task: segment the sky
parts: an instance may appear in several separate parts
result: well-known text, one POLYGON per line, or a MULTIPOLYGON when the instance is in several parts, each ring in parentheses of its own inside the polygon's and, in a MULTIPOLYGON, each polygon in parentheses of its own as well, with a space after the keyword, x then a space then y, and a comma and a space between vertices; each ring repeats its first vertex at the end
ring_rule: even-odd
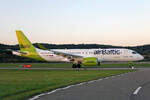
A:
POLYGON ((97 44, 101 44, 123 46, 135 46, 139 45, 150 44, 150 0, 0 0, 0 43, 13 45, 18 43, 16 36, 15 30, 22 30, 27 37, 34 43, 39 43, 62 44, 79 44, 81 43, 88 44, 92 43, 97 44))

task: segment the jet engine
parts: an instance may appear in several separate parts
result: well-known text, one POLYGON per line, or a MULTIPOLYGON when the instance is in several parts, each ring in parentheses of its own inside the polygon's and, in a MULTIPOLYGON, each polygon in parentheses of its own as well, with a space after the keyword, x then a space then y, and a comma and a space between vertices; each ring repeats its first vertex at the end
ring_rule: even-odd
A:
POLYGON ((100 65, 100 61, 97 61, 99 60, 95 57, 87 57, 83 59, 83 65, 86 66, 93 66, 100 65))

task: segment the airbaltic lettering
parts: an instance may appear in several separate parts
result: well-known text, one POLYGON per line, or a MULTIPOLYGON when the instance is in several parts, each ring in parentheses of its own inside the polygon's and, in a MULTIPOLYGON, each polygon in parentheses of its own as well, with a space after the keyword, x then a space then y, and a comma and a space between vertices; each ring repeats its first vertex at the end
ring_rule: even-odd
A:
POLYGON ((99 54, 106 55, 120 55, 121 54, 120 50, 107 50, 103 49, 105 50, 95 50, 94 53, 95 55, 99 54))

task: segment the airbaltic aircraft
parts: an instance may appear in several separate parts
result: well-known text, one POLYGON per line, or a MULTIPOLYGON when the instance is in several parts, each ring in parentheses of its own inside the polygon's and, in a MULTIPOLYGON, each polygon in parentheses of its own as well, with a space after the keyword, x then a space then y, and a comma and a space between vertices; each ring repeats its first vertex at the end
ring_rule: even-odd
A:
POLYGON ((98 65, 103 61, 136 61, 143 60, 144 58, 143 56, 136 52, 132 50, 128 49, 93 49, 55 49, 45 50, 39 49, 33 46, 32 44, 23 33, 22 31, 17 30, 16 33, 18 39, 20 50, 18 51, 13 51, 12 53, 15 55, 22 56, 38 60, 43 61, 50 61, 55 62, 53 61, 60 62, 71 62, 75 63, 73 65, 73 67, 78 67, 81 65, 79 64, 88 65, 98 65), (78 62, 76 63, 73 62, 78 62))

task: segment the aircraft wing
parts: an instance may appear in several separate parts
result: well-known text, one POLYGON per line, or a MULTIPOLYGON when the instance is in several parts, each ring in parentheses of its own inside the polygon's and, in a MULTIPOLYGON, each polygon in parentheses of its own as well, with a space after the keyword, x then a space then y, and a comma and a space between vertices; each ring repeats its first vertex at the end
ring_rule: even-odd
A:
MULTIPOLYGON (((49 51, 52 51, 54 54, 66 57, 70 57, 79 58, 84 58, 82 56, 71 54, 58 51, 54 50, 49 49, 51 50, 49 51)), ((40 49, 45 50, 49 50, 46 48, 42 45, 38 43, 37 45, 40 49)))
POLYGON ((67 53, 62 52, 53 50, 49 50, 51 51, 55 54, 60 55, 66 57, 81 58, 83 58, 83 56, 76 55, 67 53))

